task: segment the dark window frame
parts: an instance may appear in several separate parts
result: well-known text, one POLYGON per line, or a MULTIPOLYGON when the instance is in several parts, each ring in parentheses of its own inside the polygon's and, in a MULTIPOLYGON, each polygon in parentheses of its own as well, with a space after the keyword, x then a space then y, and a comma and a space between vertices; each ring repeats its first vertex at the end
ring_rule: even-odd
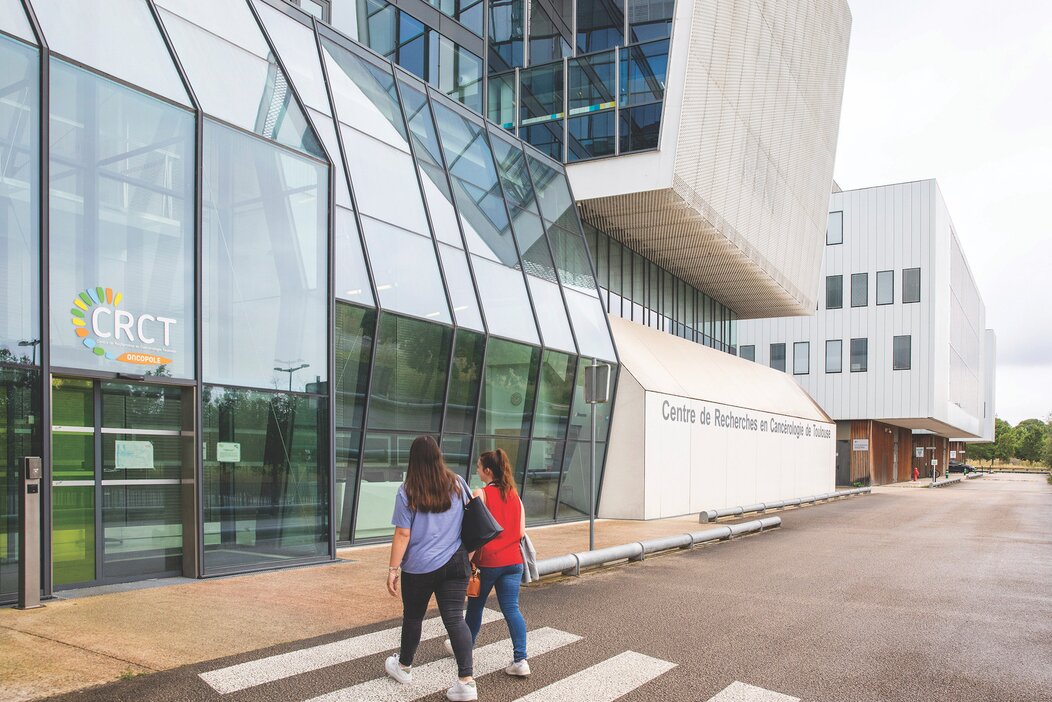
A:
POLYGON ((893 270, 888 270, 878 271, 876 275, 876 299, 875 301, 877 306, 888 305, 893 305, 895 302, 895 284, 894 277, 895 271, 893 270), (891 280, 889 285, 890 295, 890 300, 883 302, 881 300, 881 276, 884 274, 890 274, 891 280))
POLYGON ((851 274, 850 303, 852 308, 868 307, 868 272, 856 273, 851 274), (856 280, 864 281, 863 289, 865 300, 859 303, 856 302, 856 280))
POLYGON ((755 362, 755 344, 750 344, 748 345, 743 345, 739 347, 739 356, 744 359, 755 362), (746 354, 746 349, 748 349, 748 357, 746 354))
POLYGON ((784 343, 771 343, 769 349, 769 367, 784 372, 786 371, 786 344, 784 343), (781 366, 780 368, 774 365, 775 362, 774 357, 774 352, 777 347, 781 347, 781 366))
POLYGON ((912 335, 895 335, 893 338, 893 370, 911 370, 912 360, 912 335), (899 340, 906 339, 906 350, 907 355, 905 365, 900 365, 899 360, 899 340))
POLYGON ((868 337, 851 338, 849 348, 849 362, 850 372, 854 373, 859 372, 868 372, 868 337), (862 357, 863 362, 862 367, 856 368, 854 363, 856 342, 864 342, 864 351, 862 357))
POLYGON ((838 211, 832 211, 828 213, 826 237, 826 246, 837 245, 843 245, 843 210, 838 211), (833 215, 839 215, 840 227, 840 231, 839 240, 835 241, 830 241, 830 230, 829 223, 833 217, 833 215))
POLYGON ((793 375, 809 375, 810 369, 810 344, 808 340, 803 342, 793 342, 793 375), (802 372, 797 369, 797 351, 801 346, 806 347, 806 368, 802 372))
POLYGON ((902 269, 902 300, 903 304, 912 304, 921 302, 921 285, 922 275, 920 266, 911 268, 902 269), (907 281, 912 272, 916 272, 917 280, 917 290, 916 299, 911 299, 908 294, 907 281))
POLYGON ((826 309, 843 309, 843 277, 842 273, 837 275, 830 275, 826 276, 826 292, 825 299, 826 309), (830 282, 834 280, 838 280, 840 305, 830 305, 830 282))
POLYGON ((825 340, 825 373, 830 374, 837 374, 842 373, 843 367, 843 339, 840 339, 825 340), (835 342, 838 346, 837 361, 838 361, 836 370, 830 370, 829 360, 830 358, 830 344, 835 342))

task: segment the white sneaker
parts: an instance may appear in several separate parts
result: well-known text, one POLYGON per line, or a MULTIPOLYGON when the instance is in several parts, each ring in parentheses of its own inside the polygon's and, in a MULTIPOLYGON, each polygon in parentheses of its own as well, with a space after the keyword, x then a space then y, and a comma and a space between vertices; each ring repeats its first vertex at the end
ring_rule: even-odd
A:
POLYGON ((446 638, 443 643, 444 647, 448 654, 455 657, 455 653, 451 643, 451 639, 446 638))
POLYGON ((394 654, 385 660, 385 670, 388 676, 402 684, 407 684, 412 682, 412 676, 411 669, 403 668, 400 663, 398 654, 394 654))
POLYGON ((510 676, 523 677, 528 677, 531 673, 529 665, 526 659, 514 662, 503 671, 510 676))
POLYGON ((456 702, 478 700, 477 687, 475 681, 464 683, 458 680, 453 686, 448 689, 446 695, 447 699, 456 702))

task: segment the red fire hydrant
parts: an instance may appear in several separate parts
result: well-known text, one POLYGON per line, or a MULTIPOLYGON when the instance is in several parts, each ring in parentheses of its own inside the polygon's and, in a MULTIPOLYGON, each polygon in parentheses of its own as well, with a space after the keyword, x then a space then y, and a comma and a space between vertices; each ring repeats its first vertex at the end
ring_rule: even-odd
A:
POLYGON ((915 465, 913 468, 913 481, 917 481, 919 477, 919 472, 918 468, 915 465))

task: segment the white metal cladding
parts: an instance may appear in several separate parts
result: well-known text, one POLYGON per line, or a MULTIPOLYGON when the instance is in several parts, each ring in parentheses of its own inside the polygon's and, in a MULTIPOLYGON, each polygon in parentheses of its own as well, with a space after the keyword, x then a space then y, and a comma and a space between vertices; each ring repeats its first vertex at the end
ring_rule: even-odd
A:
POLYGON ((738 322, 738 347, 754 345, 756 363, 770 364, 770 344, 785 343, 788 358, 794 342, 810 341, 809 374, 793 376, 835 420, 878 419, 915 429, 925 429, 953 438, 992 438, 994 334, 985 328, 985 308, 957 238, 936 181, 928 180, 833 193, 829 211, 843 211, 843 244, 825 246, 818 309, 812 316, 738 322), (903 303, 903 270, 920 267, 921 290, 919 303, 903 303), (894 336, 911 336, 910 370, 893 370, 894 336), (851 275, 868 272, 868 306, 851 308, 851 275), (843 308, 826 309, 825 290, 826 276, 843 276, 843 308), (893 270, 894 303, 876 305, 877 272, 893 270), (867 371, 850 371, 850 347, 852 338, 868 339, 867 371), (826 340, 842 340, 841 373, 826 373, 826 340))
POLYGON ((846 1, 800 3, 787 0, 680 0, 676 10, 659 152, 570 165, 568 169, 584 218, 737 312, 743 318, 806 313, 814 308, 838 130, 851 19, 846 1))

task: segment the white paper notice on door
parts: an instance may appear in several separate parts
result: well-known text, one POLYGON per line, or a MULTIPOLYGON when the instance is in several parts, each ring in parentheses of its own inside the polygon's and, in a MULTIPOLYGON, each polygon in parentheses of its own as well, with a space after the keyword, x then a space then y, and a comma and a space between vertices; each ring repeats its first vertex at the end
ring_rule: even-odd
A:
POLYGON ((217 442, 216 449, 216 460, 221 463, 225 462, 234 463, 240 462, 241 458, 241 448, 240 443, 234 442, 217 442))
POLYGON ((115 440, 115 467, 119 470, 154 470, 154 448, 151 441, 137 441, 115 440))

